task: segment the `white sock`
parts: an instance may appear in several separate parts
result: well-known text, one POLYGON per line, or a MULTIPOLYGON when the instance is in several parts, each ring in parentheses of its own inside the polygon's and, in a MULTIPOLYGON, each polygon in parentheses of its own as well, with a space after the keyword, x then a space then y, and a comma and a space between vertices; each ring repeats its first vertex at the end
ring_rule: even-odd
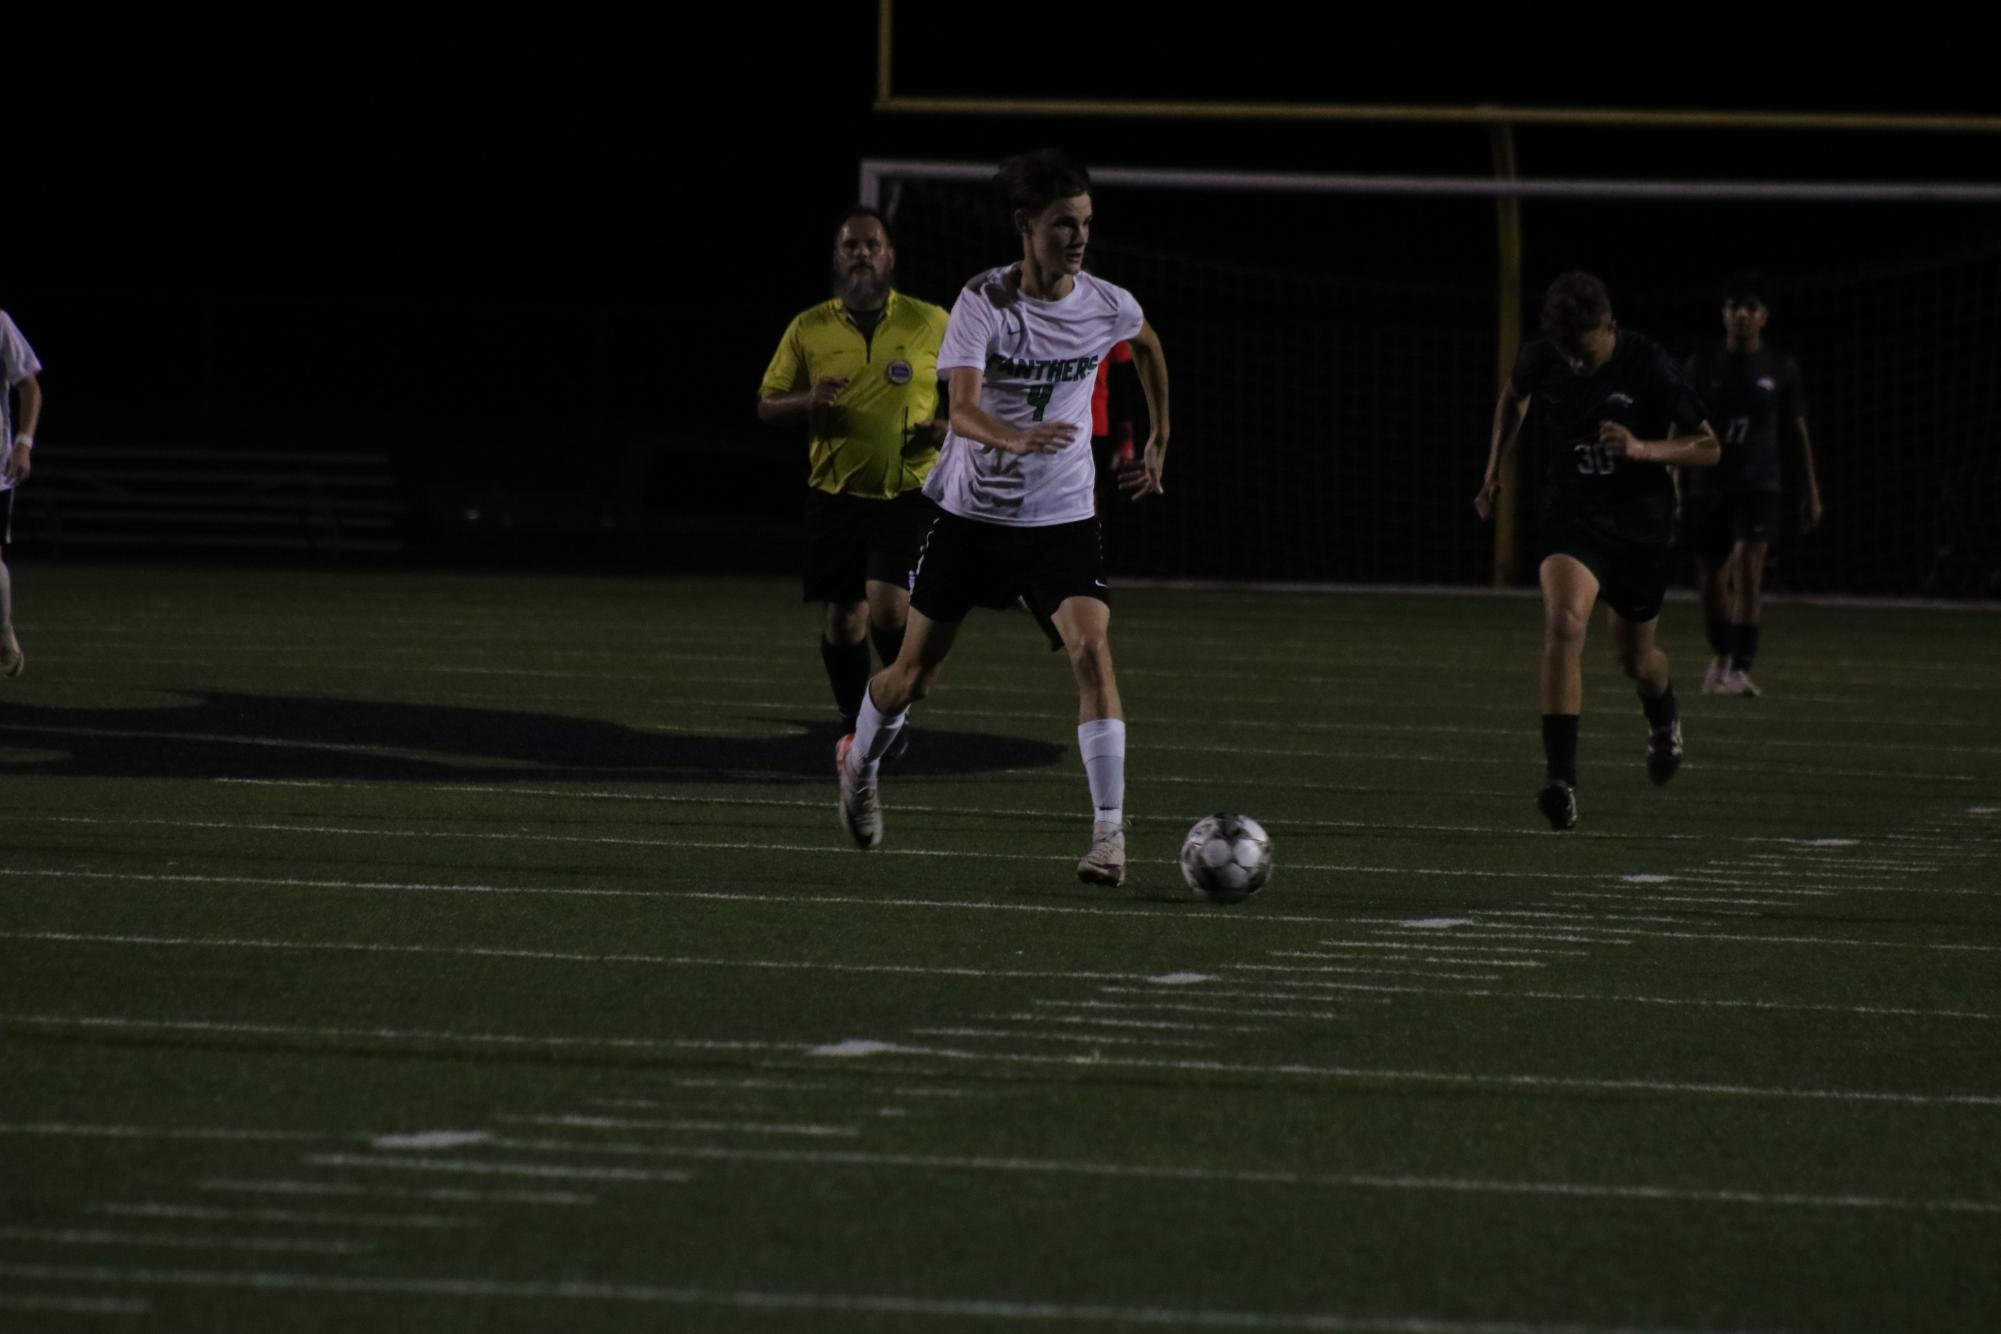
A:
POLYGON ((877 771, 880 760, 892 745, 907 716, 907 709, 892 716, 884 715, 874 703, 871 692, 865 690, 858 715, 854 741, 850 753, 850 760, 862 774, 872 778, 877 771))
POLYGON ((1124 770, 1126 747, 1126 723, 1121 719, 1101 719, 1080 724, 1077 730, 1079 745, 1087 775, 1097 823, 1120 823, 1123 819, 1124 770))
POLYGON ((11 576, 4 562, 0 562, 0 628, 11 627, 11 576))

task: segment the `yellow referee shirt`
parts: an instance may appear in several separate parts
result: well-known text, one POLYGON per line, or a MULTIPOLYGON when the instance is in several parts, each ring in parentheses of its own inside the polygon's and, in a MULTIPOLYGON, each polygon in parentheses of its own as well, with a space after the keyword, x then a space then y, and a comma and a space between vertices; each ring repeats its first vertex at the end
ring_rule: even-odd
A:
POLYGON ((838 297, 814 306, 792 320, 764 376, 760 397, 801 391, 825 377, 845 377, 847 382, 830 409, 812 415, 809 486, 824 492, 885 500, 921 487, 938 456, 935 447, 905 454, 910 427, 933 416, 938 405, 937 359, 949 316, 943 308, 891 291, 880 324, 865 338, 838 297))

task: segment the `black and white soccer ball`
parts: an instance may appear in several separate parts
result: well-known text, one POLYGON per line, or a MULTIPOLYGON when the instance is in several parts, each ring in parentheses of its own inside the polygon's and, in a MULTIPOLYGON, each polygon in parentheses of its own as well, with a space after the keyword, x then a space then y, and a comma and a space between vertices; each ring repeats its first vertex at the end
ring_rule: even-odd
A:
POLYGON ((1258 821, 1233 813, 1216 813, 1199 820, 1187 831, 1178 860, 1186 883, 1201 897, 1216 902, 1239 903, 1261 890, 1269 878, 1273 868, 1271 839, 1258 821))

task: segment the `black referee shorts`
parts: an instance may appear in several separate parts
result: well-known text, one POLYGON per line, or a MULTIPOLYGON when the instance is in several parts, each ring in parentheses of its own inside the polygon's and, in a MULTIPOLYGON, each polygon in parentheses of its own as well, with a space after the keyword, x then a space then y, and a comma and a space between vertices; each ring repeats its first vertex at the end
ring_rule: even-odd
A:
POLYGON ((932 621, 959 622, 974 606, 1003 610, 1022 598, 1043 615, 1052 617, 1063 601, 1074 596, 1087 596, 1109 604, 1110 594, 1105 577, 1101 533, 1097 517, 1049 526, 1026 527, 979 522, 938 509, 920 551, 910 604, 932 621))
POLYGON ((865 600, 867 581, 880 581, 908 591, 920 544, 936 507, 918 490, 887 500, 832 494, 809 488, 805 504, 805 537, 803 557, 803 598, 809 602, 852 604, 865 600))

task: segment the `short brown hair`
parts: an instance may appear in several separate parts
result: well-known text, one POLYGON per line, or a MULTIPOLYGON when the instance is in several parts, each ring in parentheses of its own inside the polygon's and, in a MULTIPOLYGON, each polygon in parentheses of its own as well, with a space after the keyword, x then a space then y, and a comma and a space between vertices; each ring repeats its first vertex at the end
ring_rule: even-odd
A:
POLYGON ((1586 335, 1603 326, 1613 315, 1608 292, 1600 279, 1588 273, 1574 271, 1560 275, 1548 288, 1541 308, 1540 327, 1542 335, 1563 352, 1575 352, 1586 335))

